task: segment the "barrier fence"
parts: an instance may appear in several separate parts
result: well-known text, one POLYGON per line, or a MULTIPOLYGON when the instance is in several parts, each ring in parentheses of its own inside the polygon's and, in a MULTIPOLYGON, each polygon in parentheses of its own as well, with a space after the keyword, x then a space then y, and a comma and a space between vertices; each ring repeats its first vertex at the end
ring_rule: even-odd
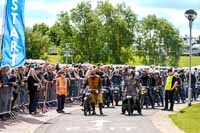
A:
MULTIPOLYGON (((0 115, 13 113, 11 112, 13 111, 21 111, 22 108, 24 110, 29 104, 29 93, 28 88, 26 83, 25 85, 21 86, 14 87, 6 86, 0 88, 0 115)), ((55 81, 43 84, 43 87, 39 90, 38 95, 38 106, 41 105, 45 105, 43 104, 51 105, 53 102, 54 106, 57 102, 56 87, 56 81, 55 81)), ((69 81, 68 92, 68 96, 66 97, 75 98, 80 97, 82 91, 81 90, 83 89, 86 82, 87 81, 83 78, 79 79, 70 79, 69 81)))
POLYGON ((11 108, 12 94, 12 87, 10 87, 6 85, 5 85, 1 88, 0 89, 0 116, 2 114, 6 114, 11 112, 11 108))

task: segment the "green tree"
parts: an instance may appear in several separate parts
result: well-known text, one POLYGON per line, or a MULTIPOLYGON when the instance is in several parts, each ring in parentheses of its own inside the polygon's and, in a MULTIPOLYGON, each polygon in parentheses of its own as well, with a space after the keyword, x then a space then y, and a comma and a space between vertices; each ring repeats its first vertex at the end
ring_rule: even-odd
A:
POLYGON ((104 1, 100 2, 99 3, 97 7, 97 12, 103 26, 102 31, 102 38, 104 38, 104 42, 108 44, 108 48, 110 53, 108 55, 110 60, 109 61, 110 63, 119 64, 123 63, 127 63, 131 56, 129 51, 130 47, 134 42, 134 37, 135 27, 137 20, 136 16, 129 7, 126 7, 125 3, 119 4, 115 7, 113 7, 113 5, 107 1, 103 2, 104 1), (128 49, 125 52, 124 49, 128 49), (130 55, 130 56, 126 56, 127 54, 130 55))
POLYGON ((136 51, 138 56, 143 58, 143 63, 147 65, 152 65, 150 64, 159 65, 167 65, 167 63, 172 66, 178 66, 179 58, 180 60, 181 50, 183 45, 180 38, 179 37, 179 33, 167 20, 160 18, 158 18, 154 15, 150 15, 144 18, 143 18, 139 26, 139 33, 137 43, 138 41, 137 51, 136 51))
POLYGON ((43 23, 37 23, 39 24, 35 24, 33 27, 33 32, 39 32, 43 35, 46 35, 47 31, 48 33, 49 28, 47 24, 43 23))
POLYGON ((52 45, 59 46, 60 46, 63 38, 63 32, 62 27, 59 23, 55 23, 52 27, 50 27, 48 32, 47 33, 49 37, 52 44, 52 45))
POLYGON ((26 55, 27 59, 38 59, 42 58, 43 59, 47 59, 47 56, 45 56, 45 53, 47 53, 49 44, 49 39, 47 35, 42 36, 41 32, 35 31, 34 33, 33 29, 29 28, 26 28, 25 33, 25 39, 26 51, 26 55))
POLYGON ((87 61, 92 63, 96 63, 102 61, 101 56, 104 56, 100 53, 102 46, 102 45, 101 41, 99 37, 101 24, 98 18, 98 17, 92 9, 91 7, 91 3, 89 2, 81 2, 76 7, 71 10, 71 19, 74 25, 74 30, 75 34, 74 38, 74 42, 71 46, 72 51, 74 51, 75 55, 75 59, 79 59, 76 61, 87 61))
POLYGON ((69 16, 67 11, 65 12, 60 12, 62 13, 58 14, 58 18, 55 24, 51 27, 50 28, 48 32, 48 37, 49 35, 50 41, 51 43, 59 48, 59 53, 60 57, 61 57, 59 61, 62 63, 66 62, 65 61, 65 59, 63 51, 64 49, 64 52, 69 50, 69 47, 66 47, 66 44, 71 44, 73 39, 74 34, 73 31, 73 27, 70 22, 70 16, 69 16))

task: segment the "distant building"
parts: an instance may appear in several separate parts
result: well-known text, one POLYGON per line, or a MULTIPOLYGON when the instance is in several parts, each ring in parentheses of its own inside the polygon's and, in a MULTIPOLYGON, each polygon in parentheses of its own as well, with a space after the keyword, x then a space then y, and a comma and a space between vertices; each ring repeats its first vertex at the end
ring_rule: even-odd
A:
POLYGON ((57 49, 55 48, 52 48, 48 49, 48 54, 51 55, 57 55, 58 53, 57 49))

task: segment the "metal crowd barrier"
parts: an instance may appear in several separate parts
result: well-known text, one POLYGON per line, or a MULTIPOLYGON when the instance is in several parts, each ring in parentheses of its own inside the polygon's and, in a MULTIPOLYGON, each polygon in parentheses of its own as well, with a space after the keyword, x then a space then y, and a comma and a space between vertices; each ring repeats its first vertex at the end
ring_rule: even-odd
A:
MULTIPOLYGON (((43 88, 41 90, 40 88, 38 102, 40 104, 44 104, 44 103, 48 104, 55 103, 57 102, 56 87, 56 82, 52 82, 54 83, 49 83, 45 84, 43 88)), ((67 98, 65 99, 69 99, 71 98, 75 99, 79 99, 80 96, 82 91, 80 91, 84 89, 85 82, 86 84, 86 79, 82 78, 79 79, 75 79, 77 80, 73 79, 69 80, 68 88, 67 93, 68 91, 67 98)))
POLYGON ((55 82, 51 83, 48 83, 44 84, 43 89, 42 87, 39 92, 39 96, 38 103, 40 104, 45 104, 43 103, 48 104, 49 104, 57 102, 56 88, 55 83, 55 82))
POLYGON ((80 79, 76 79, 73 84, 70 84, 72 80, 69 81, 68 92, 68 94, 65 101, 67 104, 72 104, 76 105, 80 104, 81 100, 81 97, 83 93, 84 88, 86 81, 86 79, 84 78, 78 78, 80 79))
POLYGON ((81 78, 79 79, 70 79, 69 85, 68 88, 68 97, 72 97, 75 98, 80 96, 81 94, 81 90, 84 89, 84 86, 86 82, 86 79, 85 78, 81 78))
POLYGON ((78 81, 78 97, 82 95, 82 93, 85 88, 84 89, 86 82, 86 78, 80 78, 78 81))
MULTIPOLYGON (((25 86, 18 86, 18 87, 14 89, 13 87, 5 86, 1 88, 0 89, 0 115, 7 114, 9 114, 14 117, 15 116, 15 112, 21 111, 21 109, 25 110, 25 109, 29 104, 29 92, 26 84, 25 86)), ((53 103, 57 103, 56 86, 55 82, 51 83, 46 83, 43 88, 39 91, 38 102, 39 105, 49 104, 53 103)), ((73 103, 74 102, 78 102, 76 101, 81 99, 79 99, 83 91, 86 80, 85 78, 81 78, 74 81, 73 84, 69 84, 68 89, 68 96, 66 96, 74 99, 73 103), (70 94, 70 90, 71 92, 71 97, 70 94)), ((70 83, 72 83, 71 80, 70 83)))
POLYGON ((56 88, 56 86, 55 82, 53 83, 47 83, 46 87, 47 91, 47 100, 46 98, 47 103, 50 103, 57 102, 56 88))
POLYGON ((0 115, 6 114, 10 114, 11 112, 12 95, 12 88, 8 86, 4 85, 6 86, 4 86, 1 88, 0 89, 0 115))
POLYGON ((23 113, 26 107, 27 105, 28 107, 29 102, 29 98, 27 84, 23 85, 25 86, 16 86, 18 87, 13 89, 12 98, 11 110, 14 115, 15 115, 15 112, 22 111, 23 113))

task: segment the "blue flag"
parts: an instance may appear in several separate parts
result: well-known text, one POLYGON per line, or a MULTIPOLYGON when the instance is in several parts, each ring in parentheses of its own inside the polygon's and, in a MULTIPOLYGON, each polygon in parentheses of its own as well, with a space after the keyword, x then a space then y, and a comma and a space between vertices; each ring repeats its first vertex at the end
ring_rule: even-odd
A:
POLYGON ((25 56, 26 58, 25 51, 25 35, 24 30, 25 32, 24 19, 24 10, 25 0, 7 0, 5 10, 3 27, 2 46, 2 57, 1 66, 8 66, 11 68, 16 68, 24 65, 25 61, 25 56))

